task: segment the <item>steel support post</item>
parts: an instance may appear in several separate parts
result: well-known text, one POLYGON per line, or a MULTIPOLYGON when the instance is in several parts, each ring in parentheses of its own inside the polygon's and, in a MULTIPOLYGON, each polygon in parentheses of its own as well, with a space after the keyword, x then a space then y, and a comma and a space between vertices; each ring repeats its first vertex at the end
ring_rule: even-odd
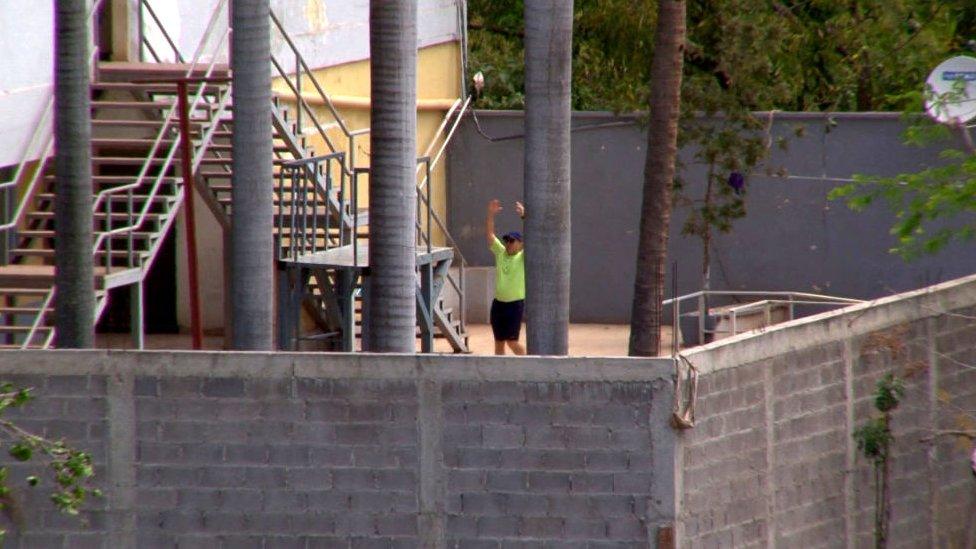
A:
POLYGON ((130 286, 130 330, 133 347, 138 350, 143 350, 145 347, 144 305, 144 282, 141 280, 130 286))
POLYGON ((434 338, 433 313, 433 267, 432 263, 427 263, 419 267, 421 280, 418 313, 418 320, 421 325, 421 350, 424 354, 433 352, 434 338))
POLYGON ((181 163, 184 194, 184 215, 186 231, 187 258, 192 341, 193 349, 199 351, 202 347, 202 328, 200 308, 195 227, 193 180, 192 149, 189 114, 187 82, 182 80, 177 82, 178 92, 178 101, 181 141, 181 163))
POLYGON ((299 338, 301 315, 301 309, 303 298, 303 289, 308 276, 308 270, 300 267, 286 267, 278 268, 277 284, 278 288, 278 304, 277 308, 278 318, 278 348, 282 350, 295 351, 299 350, 299 338))
POLYGON ((336 272, 337 288, 337 299, 339 303, 341 321, 342 341, 342 346, 341 351, 346 352, 353 352, 355 339, 355 288, 356 272, 350 269, 341 269, 336 272))

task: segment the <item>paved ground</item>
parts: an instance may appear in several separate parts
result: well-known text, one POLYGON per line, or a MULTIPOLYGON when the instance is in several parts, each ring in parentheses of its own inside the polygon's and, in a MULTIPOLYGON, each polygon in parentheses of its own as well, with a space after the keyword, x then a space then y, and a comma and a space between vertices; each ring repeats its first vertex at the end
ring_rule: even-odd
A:
MULTIPOLYGON (((592 324, 571 324, 569 336, 569 356, 626 356, 629 336, 629 325, 592 324)), ((469 325, 469 342, 473 354, 484 355, 493 354, 494 346, 490 326, 486 325, 469 325)), ((146 348, 151 349, 189 349, 192 343, 188 334, 153 334, 146 337, 146 348)), ((120 349, 131 348, 131 343, 127 334, 98 334, 96 341, 97 347, 120 349)), ((204 348, 210 350, 219 350, 223 348, 223 337, 208 336, 204 338, 204 348)), ((662 346, 666 355, 670 350, 670 327, 665 327, 665 331, 662 335, 662 346)), ((440 352, 450 352, 450 347, 444 339, 437 339, 435 343, 435 351, 440 352)), ((523 346, 525 342, 525 333, 523 328, 522 339, 523 346)))

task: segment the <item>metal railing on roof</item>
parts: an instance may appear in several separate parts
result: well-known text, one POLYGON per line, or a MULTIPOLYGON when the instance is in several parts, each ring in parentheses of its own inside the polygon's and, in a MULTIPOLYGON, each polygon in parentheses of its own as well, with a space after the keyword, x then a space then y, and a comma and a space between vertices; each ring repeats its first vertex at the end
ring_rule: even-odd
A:
POLYGON ((697 317, 697 341, 701 344, 705 342, 706 335, 725 334, 732 336, 740 333, 738 322, 742 316, 759 311, 763 313, 764 326, 773 323, 773 311, 776 306, 785 306, 787 311, 787 322, 796 319, 796 306, 839 307, 862 303, 862 300, 804 292, 776 291, 702 290, 662 301, 663 307, 671 306, 672 328, 676 339, 680 324, 681 308, 686 302, 693 302, 696 306, 691 314, 697 317), (742 303, 725 307, 713 314, 709 300, 712 296, 731 299, 748 298, 757 298, 760 300, 742 303), (726 330, 709 329, 706 322, 709 315, 728 317, 730 327, 726 330))

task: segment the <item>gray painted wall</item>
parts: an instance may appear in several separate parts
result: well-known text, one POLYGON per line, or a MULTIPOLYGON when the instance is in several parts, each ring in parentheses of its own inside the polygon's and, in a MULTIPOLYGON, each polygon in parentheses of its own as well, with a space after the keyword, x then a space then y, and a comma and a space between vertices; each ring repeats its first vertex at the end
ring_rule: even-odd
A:
POLYGON ((2 516, 0 523, 13 530, 3 547, 244 547, 333 548, 496 547, 527 543, 547 547, 647 547, 659 527, 675 520, 674 483, 676 436, 668 424, 673 392, 671 360, 635 359, 484 358, 464 356, 337 355, 269 353, 56 352, 0 352, 0 379, 35 388, 38 399, 14 415, 23 427, 62 438, 94 454, 98 485, 107 494, 79 519, 59 515, 47 499, 49 481, 30 491, 21 480, 28 474, 44 475, 40 464, 11 464, 11 479, 24 520, 15 526, 2 516))
MULTIPOLYGON (((796 126, 805 128, 805 137, 791 139, 788 151, 774 149, 771 165, 785 167, 790 174, 812 179, 785 179, 754 175, 748 179, 747 217, 736 223, 731 234, 718 236, 713 244, 712 289, 815 291, 855 298, 875 298, 976 272, 976 255, 959 246, 909 264, 886 252, 893 242, 888 230, 894 217, 881 205, 859 214, 849 211, 842 203, 828 202, 825 194, 837 184, 819 177, 847 178, 856 173, 892 175, 938 162, 938 150, 910 148, 901 144, 900 135, 905 126, 897 114, 865 113, 833 114, 836 125, 827 133, 824 114, 776 113, 773 135, 791 135, 796 126)), ((578 322, 629 322, 644 164, 645 131, 632 125, 573 133, 572 261, 572 320, 578 322)), ((484 207, 490 198, 499 197, 507 207, 498 222, 499 232, 520 226, 511 204, 522 195, 523 140, 516 138, 491 143, 480 135, 469 117, 461 126, 452 143, 448 160, 450 229, 472 265, 490 265, 491 258, 483 243, 484 207)), ((678 234, 688 212, 679 206, 672 217, 671 258, 677 262, 680 294, 699 289, 701 242, 678 234)), ((477 114, 485 133, 493 137, 517 135, 523 131, 521 112, 481 112, 477 114)), ((681 175, 691 195, 702 196, 704 167, 694 162, 691 149, 680 151, 684 166, 681 175)), ((575 113, 575 126, 633 120, 602 113, 575 113)))

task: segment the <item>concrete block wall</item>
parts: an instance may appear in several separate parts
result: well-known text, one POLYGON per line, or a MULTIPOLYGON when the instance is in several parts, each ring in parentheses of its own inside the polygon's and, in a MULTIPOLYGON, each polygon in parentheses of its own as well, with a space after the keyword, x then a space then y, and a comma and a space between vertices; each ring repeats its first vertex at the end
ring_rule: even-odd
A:
POLYGON ((778 326, 759 334, 747 334, 690 351, 687 359, 701 371, 696 426, 679 435, 678 545, 682 547, 723 547, 798 546, 861 547, 874 545, 874 468, 860 455, 851 434, 875 414, 873 400, 877 380, 890 371, 906 380, 906 395, 892 417, 893 444, 891 492, 892 512, 889 547, 968 547, 976 543, 976 530, 971 519, 976 509, 976 483, 967 465, 972 442, 965 438, 933 435, 938 430, 973 430, 970 415, 959 412, 976 408, 976 277, 972 277, 778 326))
MULTIPOLYGON (((53 351, 0 353, 0 378, 36 388, 37 400, 17 416, 25 427, 63 437, 96 456, 98 485, 107 493, 77 520, 59 515, 47 501, 50 486, 18 490, 17 499, 24 518, 10 523, 9 547, 511 547, 647 547, 659 527, 674 523, 675 436, 667 423, 673 391, 671 361, 627 359, 492 358, 441 356, 53 351)), ((13 466, 14 485, 26 474, 42 472, 37 464, 13 466)))
MULTIPOLYGON (((673 459, 665 454, 666 463, 661 464, 652 451, 651 423, 667 417, 666 409, 655 415, 653 394, 670 384, 661 379, 656 385, 643 383, 606 383, 514 384, 455 383, 444 386, 445 433, 444 454, 447 476, 448 544, 466 547, 505 545, 527 538, 556 547, 646 547, 655 534, 659 511, 655 510, 655 467, 670 468, 673 459)), ((663 422, 657 427, 668 429, 663 422)))

